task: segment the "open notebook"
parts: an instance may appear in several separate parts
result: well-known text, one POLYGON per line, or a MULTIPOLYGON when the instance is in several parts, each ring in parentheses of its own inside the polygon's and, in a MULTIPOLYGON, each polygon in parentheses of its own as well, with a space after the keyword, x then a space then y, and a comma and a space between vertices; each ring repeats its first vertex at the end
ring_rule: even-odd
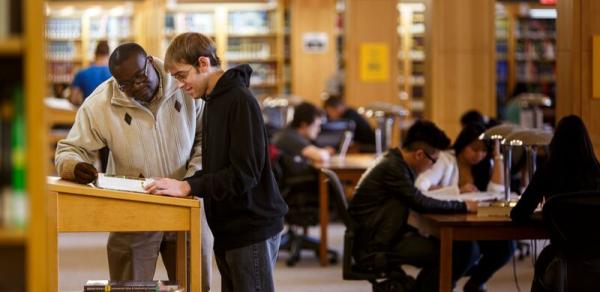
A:
POLYGON ((457 186, 450 186, 435 190, 424 192, 424 195, 440 200, 458 200, 460 201, 469 200, 481 202, 490 201, 501 200, 504 198, 504 194, 500 193, 486 192, 479 192, 463 193, 461 194, 457 186))
POLYGON ((144 190, 144 186, 152 182, 154 179, 146 178, 140 178, 121 176, 116 176, 99 173, 95 185, 100 188, 124 191, 143 193, 148 193, 144 190))

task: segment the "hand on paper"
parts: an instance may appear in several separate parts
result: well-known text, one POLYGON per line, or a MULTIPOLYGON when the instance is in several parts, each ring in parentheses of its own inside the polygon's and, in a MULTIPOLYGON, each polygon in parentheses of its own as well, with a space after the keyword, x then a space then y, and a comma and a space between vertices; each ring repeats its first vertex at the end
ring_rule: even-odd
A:
POLYGON ((167 178, 156 178, 153 182, 145 186, 144 189, 150 193, 154 194, 171 196, 176 197, 185 197, 189 195, 191 188, 187 181, 181 181, 173 179, 167 178))

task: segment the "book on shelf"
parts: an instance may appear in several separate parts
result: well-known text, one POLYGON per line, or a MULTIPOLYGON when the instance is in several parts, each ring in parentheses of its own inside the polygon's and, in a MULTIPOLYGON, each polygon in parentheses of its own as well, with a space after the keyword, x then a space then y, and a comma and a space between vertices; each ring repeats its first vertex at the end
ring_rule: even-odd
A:
POLYGON ((88 280, 84 286, 84 292, 101 291, 118 291, 141 292, 182 292, 185 290, 179 287, 176 283, 167 281, 150 281, 130 280, 120 281, 98 280, 88 280))
POLYGON ((7 38, 10 34, 10 25, 11 21, 10 14, 10 0, 0 0, 0 40, 7 38))

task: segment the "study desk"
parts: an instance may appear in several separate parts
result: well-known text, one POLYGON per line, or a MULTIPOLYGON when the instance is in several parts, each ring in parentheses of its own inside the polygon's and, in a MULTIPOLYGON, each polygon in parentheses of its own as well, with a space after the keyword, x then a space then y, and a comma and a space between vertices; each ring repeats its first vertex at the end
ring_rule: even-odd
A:
POLYGON ((49 284, 48 291, 58 291, 58 268, 57 237, 59 232, 127 232, 150 231, 177 231, 177 280, 180 286, 188 287, 187 291, 197 292, 201 290, 201 280, 200 250, 201 246, 200 201, 193 199, 161 196, 101 189, 66 181, 56 177, 48 177, 47 182, 49 191, 48 202, 48 258, 49 284), (186 267, 187 263, 186 234, 189 233, 189 250, 190 266, 186 267), (189 279, 189 288, 187 284, 189 279))
MULTIPOLYGON (((337 157, 332 157, 331 161, 315 163, 313 166, 318 169, 325 168, 334 171, 338 176, 341 182, 348 182, 352 185, 355 186, 364 172, 370 167, 375 164, 376 158, 375 154, 347 154, 344 160, 337 157)), ((327 266, 328 262, 327 253, 327 243, 329 216, 329 193, 327 179, 325 175, 319 171, 319 192, 320 202, 319 206, 320 212, 320 260, 321 266, 327 266)), ((353 194, 345 194, 349 197, 353 194)))
POLYGON ((541 220, 533 220, 523 223, 513 223, 509 217, 479 217, 475 214, 422 214, 411 211, 409 216, 408 223, 417 228, 423 233, 437 237, 440 241, 440 262, 439 291, 451 291, 452 255, 452 246, 454 240, 508 240, 531 239, 545 239, 549 238, 549 234, 541 220))

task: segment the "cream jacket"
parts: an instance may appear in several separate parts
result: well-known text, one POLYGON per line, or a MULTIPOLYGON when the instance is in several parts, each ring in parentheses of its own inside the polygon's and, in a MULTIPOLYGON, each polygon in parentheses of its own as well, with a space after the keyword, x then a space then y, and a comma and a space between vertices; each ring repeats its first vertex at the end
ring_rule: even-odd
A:
POLYGON ((74 167, 79 162, 92 163, 96 158, 97 151, 106 146, 111 150, 107 168, 107 174, 123 175, 139 177, 166 177, 178 179, 193 175, 196 171, 201 169, 201 116, 204 103, 200 100, 194 100, 177 87, 177 81, 164 71, 162 60, 154 59, 154 66, 159 74, 160 82, 158 94, 154 101, 159 103, 155 115, 146 107, 121 92, 115 79, 111 78, 100 85, 85 101, 78 111, 75 122, 66 139, 59 141, 56 149, 55 162, 59 175, 66 179, 74 179, 74 167))

